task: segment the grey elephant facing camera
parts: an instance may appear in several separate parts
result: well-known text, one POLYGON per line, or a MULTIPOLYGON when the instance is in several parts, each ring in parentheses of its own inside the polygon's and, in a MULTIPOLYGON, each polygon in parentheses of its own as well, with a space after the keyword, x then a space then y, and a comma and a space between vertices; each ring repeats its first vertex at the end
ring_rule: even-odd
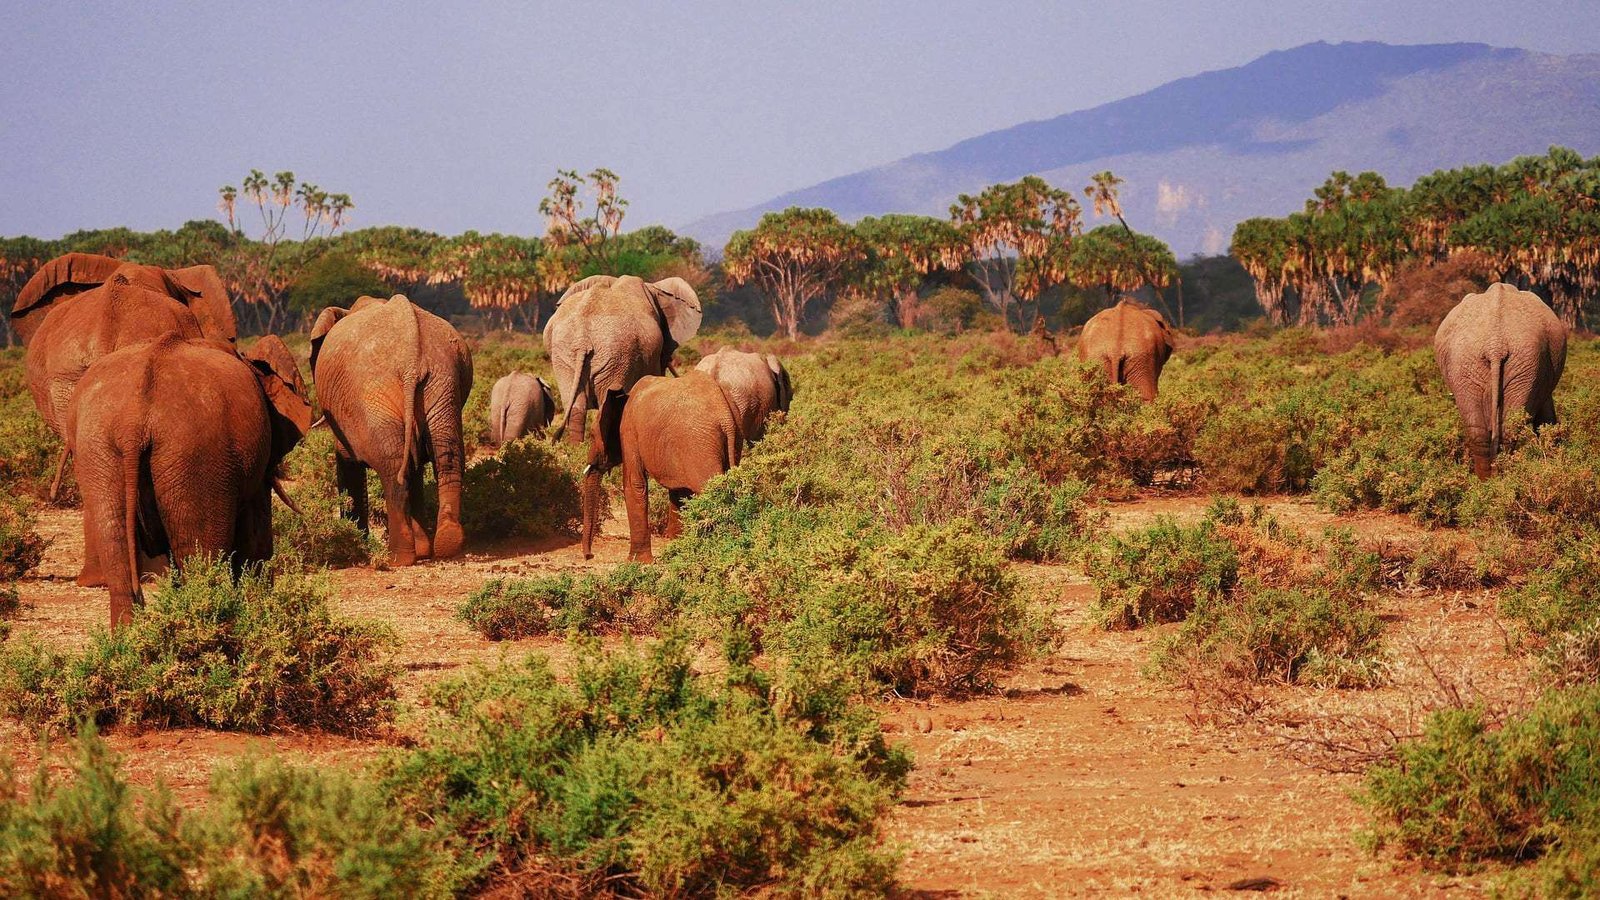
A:
POLYGON ((1538 295, 1498 282, 1479 294, 1469 294, 1446 315, 1434 337, 1437 364, 1462 416, 1473 472, 1480 478, 1488 478, 1501 443, 1506 409, 1523 408, 1536 428, 1557 421, 1552 395, 1562 375, 1566 356, 1567 329, 1538 295))

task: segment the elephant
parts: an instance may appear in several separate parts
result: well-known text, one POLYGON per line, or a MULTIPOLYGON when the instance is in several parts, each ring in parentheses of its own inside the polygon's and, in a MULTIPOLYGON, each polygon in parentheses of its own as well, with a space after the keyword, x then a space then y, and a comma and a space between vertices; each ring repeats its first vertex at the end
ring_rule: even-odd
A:
POLYGON ((280 463, 311 426, 311 407, 292 355, 276 336, 265 337, 242 358, 229 344, 168 333, 157 340, 122 348, 99 359, 85 372, 64 419, 75 454, 75 472, 82 495, 86 547, 96 554, 110 594, 110 621, 113 629, 130 622, 134 603, 142 603, 139 557, 166 555, 177 569, 197 555, 229 554, 236 574, 247 564, 266 561, 272 554, 271 493, 280 463))
POLYGON ((387 300, 362 296, 348 309, 331 306, 320 311, 310 335, 313 379, 326 421, 335 436, 337 478, 340 490, 352 498, 352 516, 364 531, 368 526, 365 468, 372 467, 381 478, 388 519, 388 546, 392 564, 407 567, 423 556, 441 559, 459 555, 464 542, 461 522, 462 482, 465 463, 462 414, 473 380, 472 358, 466 342, 449 323, 398 294, 387 300), (435 526, 430 532, 421 521, 425 464, 432 462, 438 486, 438 510, 435 526))
POLYGON ((724 348, 702 358, 694 368, 715 378, 727 394, 734 407, 745 439, 754 442, 764 436, 767 419, 773 411, 788 411, 793 394, 791 379, 778 357, 724 348))
POLYGON ((1436 360, 1446 385, 1453 395, 1464 426, 1472 470, 1479 479, 1489 478, 1501 444, 1505 410, 1514 407, 1526 410, 1535 428, 1556 422, 1553 394, 1562 374, 1566 357, 1567 328, 1539 296, 1498 282, 1479 294, 1469 294, 1444 317, 1433 338, 1436 360))
POLYGON ((1161 314, 1127 298, 1091 317, 1084 327, 1077 343, 1079 361, 1093 361, 1101 364, 1111 382, 1133 386, 1145 402, 1156 399, 1161 371, 1173 351, 1171 328, 1161 314))
POLYGON ((630 530, 629 561, 652 562, 646 477, 655 479, 668 493, 670 500, 666 536, 675 537, 680 531, 677 510, 688 497, 701 491, 707 481, 740 463, 742 436, 732 401, 715 379, 702 372, 690 371, 677 378, 647 376, 639 379, 631 391, 609 390, 601 407, 583 475, 582 494, 583 521, 581 539, 584 558, 592 559, 592 543, 597 521, 600 478, 619 463, 623 468, 623 490, 630 530))
POLYGON ((518 371, 509 374, 496 381, 491 390, 489 402, 489 445, 497 447, 531 433, 542 438, 555 413, 555 401, 549 385, 541 378, 518 371))
POLYGON ((99 358, 122 347, 176 333, 187 339, 202 338, 234 343, 238 335, 228 295, 214 269, 206 265, 171 271, 90 254, 71 253, 46 263, 22 288, 11 312, 13 327, 26 345, 25 372, 29 389, 42 417, 52 429, 61 435, 63 414, 80 377, 99 358))
POLYGON ((649 284, 634 276, 595 275, 575 283, 565 291, 544 329, 543 338, 560 391, 565 413, 553 436, 558 441, 564 433, 574 444, 583 442, 587 415, 612 390, 627 391, 640 377, 663 374, 671 369, 674 350, 697 332, 701 319, 701 303, 693 288, 681 278, 671 277, 649 284), (568 431, 575 421, 576 431, 568 431))

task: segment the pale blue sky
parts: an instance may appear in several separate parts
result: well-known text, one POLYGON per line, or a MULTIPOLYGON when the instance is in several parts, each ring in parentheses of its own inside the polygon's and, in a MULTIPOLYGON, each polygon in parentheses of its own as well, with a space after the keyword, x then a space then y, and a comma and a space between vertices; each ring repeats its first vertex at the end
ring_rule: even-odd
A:
POLYGON ((1593 52, 1600 34, 1600 4, 1591 0, 1443 0, 1319 3, 1282 0, 1063 2, 569 2, 388 4, 359 2, 7 3, 0 7, 0 234, 54 237, 77 228, 125 225, 148 230, 215 215, 216 188, 255 168, 285 169, 357 200, 352 226, 405 223, 449 233, 470 229, 538 233, 537 202, 556 167, 611 167, 632 203, 627 225, 675 224, 1026 120, 1045 118, 1129 95, 1195 72, 1238 65, 1267 52, 1315 40, 1476 41, 1556 53, 1593 52))

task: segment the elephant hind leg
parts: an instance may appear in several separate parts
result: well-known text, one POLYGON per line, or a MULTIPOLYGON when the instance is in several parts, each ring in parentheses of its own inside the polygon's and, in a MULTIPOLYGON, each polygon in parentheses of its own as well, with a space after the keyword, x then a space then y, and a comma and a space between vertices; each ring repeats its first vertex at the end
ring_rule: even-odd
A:
POLYGON ((339 492, 351 498, 351 509, 344 515, 354 521, 363 532, 369 531, 368 499, 365 464, 357 460, 336 459, 336 475, 339 492))
POLYGON ((422 467, 416 467, 407 477, 407 513, 413 540, 414 555, 418 559, 433 557, 433 537, 424 520, 425 483, 422 467))
POLYGON ((680 513, 681 507, 695 493, 688 489, 680 488, 668 490, 669 505, 667 510, 666 525, 663 537, 670 539, 677 538, 682 532, 680 513))
POLYGON ((415 565, 416 553, 412 521, 410 514, 410 495, 408 479, 403 476, 384 484, 384 496, 388 522, 388 543, 391 566, 401 567, 415 565))

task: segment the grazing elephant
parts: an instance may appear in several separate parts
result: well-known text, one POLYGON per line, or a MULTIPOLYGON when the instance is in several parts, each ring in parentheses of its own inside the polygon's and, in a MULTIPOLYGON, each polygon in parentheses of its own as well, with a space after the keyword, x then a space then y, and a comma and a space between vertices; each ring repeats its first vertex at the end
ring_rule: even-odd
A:
POLYGON ((670 502, 666 535, 674 538, 679 532, 677 509, 690 496, 701 491, 708 480, 740 462, 742 437, 732 402, 714 378, 693 370, 677 378, 649 376, 640 379, 630 392, 611 390, 602 405, 583 476, 582 496, 583 506, 582 547, 585 558, 592 558, 591 546, 597 520, 600 479, 605 472, 619 464, 623 466, 623 490, 630 530, 630 561, 652 562, 646 479, 653 478, 667 490, 670 502))
POLYGON ((464 451, 462 413, 474 378, 470 351, 459 333, 445 320, 416 306, 401 294, 386 300, 361 296, 349 310, 332 306, 321 311, 311 331, 311 364, 319 401, 335 439, 337 476, 340 490, 352 497, 352 515, 364 531, 368 526, 365 468, 372 467, 381 478, 388 519, 388 545, 393 565, 412 565, 420 557, 446 558, 460 554, 464 538, 460 521, 464 451), (438 510, 435 528, 430 532, 421 520, 425 463, 432 462, 438 486, 438 510))
POLYGON ((572 442, 582 442, 587 413, 611 390, 626 391, 641 377, 668 372, 676 347, 696 334, 701 320, 701 305, 693 287, 677 276, 649 284, 634 276, 591 276, 568 287, 544 328, 543 336, 566 411, 554 437, 558 440, 565 433, 572 442))
POLYGON ((44 420, 60 435, 63 415, 79 378, 97 359, 120 348, 174 333, 186 338, 204 338, 231 343, 238 337, 230 301, 214 269, 208 265, 173 271, 89 254, 71 253, 50 262, 31 278, 19 293, 11 314, 13 326, 26 345, 25 368, 28 387, 44 420))
POLYGON ((543 379, 518 371, 502 377, 492 387, 489 400, 489 445, 498 447, 531 433, 542 438, 555 413, 555 402, 550 387, 543 379))
POLYGON ((701 359, 695 368, 715 378, 727 394, 739 419, 743 436, 752 442, 763 438, 767 419, 773 411, 788 411, 793 394, 790 378, 778 357, 724 348, 701 359))
POLYGON ((275 336, 264 337, 243 359, 225 342, 189 340, 170 333, 157 340, 120 349, 99 359, 84 375, 64 420, 75 452, 75 473, 82 493, 86 547, 96 554, 110 593, 110 622, 114 628, 130 621, 134 603, 141 602, 139 556, 167 555, 177 568, 197 554, 231 554, 236 574, 247 563, 265 561, 272 553, 270 496, 279 463, 311 426, 311 408, 291 354, 275 336))
POLYGON ((1535 428, 1556 422, 1553 394, 1565 366, 1567 329, 1549 307, 1536 295, 1498 282, 1479 294, 1469 294, 1446 315, 1436 332, 1433 346, 1443 379, 1453 395, 1464 424, 1473 471, 1478 478, 1490 477, 1493 459, 1499 453, 1505 409, 1513 407, 1527 411, 1535 428))
POLYGON ((1078 358, 1082 361, 1095 361, 1103 366, 1107 375, 1114 383, 1133 386, 1146 402, 1156 399, 1161 371, 1173 351, 1170 326, 1158 312, 1126 299, 1094 315, 1085 325, 1077 342, 1078 358))

